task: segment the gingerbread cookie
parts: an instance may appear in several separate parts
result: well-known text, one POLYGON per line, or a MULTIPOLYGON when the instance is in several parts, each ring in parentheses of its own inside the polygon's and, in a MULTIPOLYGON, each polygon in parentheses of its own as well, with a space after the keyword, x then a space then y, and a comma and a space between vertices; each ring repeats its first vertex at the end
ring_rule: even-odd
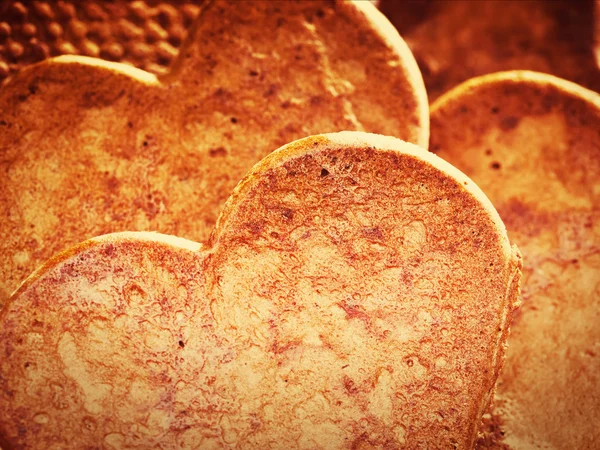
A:
POLYGON ((594 31, 600 25, 600 3, 589 0, 574 2, 568 0, 546 1, 476 1, 464 0, 442 1, 419 0, 407 2, 399 2, 392 0, 380 0, 380 8, 391 20, 413 50, 423 74, 431 102, 450 89, 470 78, 499 71, 518 69, 545 72, 573 81, 596 91, 600 91, 600 65, 596 56, 600 50, 600 41, 594 39, 594 31))
POLYGON ((348 132, 308 138, 289 144, 264 159, 241 181, 228 201, 207 246, 171 236, 146 233, 121 233, 95 238, 54 257, 28 279, 11 298, 0 314, 0 441, 7 449, 18 448, 199 448, 471 448, 504 357, 504 344, 517 299, 521 264, 519 252, 509 243, 504 226, 489 201, 471 180, 433 154, 395 138, 348 132))
POLYGON ((482 448, 594 448, 600 440, 598 400, 600 396, 600 330, 598 323, 600 312, 600 95, 563 80, 548 75, 519 71, 495 74, 471 80, 443 96, 432 107, 432 128, 431 149, 471 177, 488 195, 506 224, 510 235, 522 250, 525 265, 522 292, 523 305, 511 333, 506 364, 499 379, 494 408, 488 422, 490 428, 481 441, 482 448))

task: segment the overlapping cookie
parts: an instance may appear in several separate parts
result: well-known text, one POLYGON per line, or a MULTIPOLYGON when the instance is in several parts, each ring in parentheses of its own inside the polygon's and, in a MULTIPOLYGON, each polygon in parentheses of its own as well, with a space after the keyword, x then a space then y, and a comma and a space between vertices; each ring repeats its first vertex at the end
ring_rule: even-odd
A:
POLYGON ((568 0, 534 1, 455 0, 451 1, 423 0, 404 2, 393 0, 380 0, 380 7, 398 29, 413 51, 423 74, 430 100, 434 100, 452 88, 470 78, 499 71, 514 70, 532 70, 552 74, 575 82, 593 90, 600 91, 600 32, 600 3, 596 0, 572 1, 568 0))
POLYGON ((207 246, 171 236, 146 233, 117 233, 89 240, 51 259, 22 285, 0 313, 0 444, 5 448, 236 448, 470 448, 502 363, 508 328, 517 300, 521 261, 517 249, 511 246, 499 216, 479 188, 456 169, 425 150, 393 138, 352 132, 312 137, 291 143, 262 160, 239 184, 228 201, 207 246))
POLYGON ((482 448, 538 448, 571 449, 597 448, 600 437, 600 326, 600 95, 552 76, 529 72, 506 72, 473 79, 438 99, 432 107, 432 127, 431 150, 465 172, 484 190, 498 210, 511 235, 523 253, 525 267, 522 291, 523 305, 511 333, 507 362, 499 379, 489 431, 481 442, 482 448))
POLYGON ((0 304, 42 262, 62 249, 93 236, 121 230, 154 230, 204 242, 225 200, 241 176, 272 149, 306 135, 345 130, 362 130, 393 135, 426 147, 428 138, 428 105, 421 77, 411 53, 390 23, 369 2, 258 2, 216 1, 204 3, 189 40, 168 75, 159 78, 129 67, 81 57, 62 57, 25 68, 0 91, 0 170, 3 175, 0 198, 0 304))

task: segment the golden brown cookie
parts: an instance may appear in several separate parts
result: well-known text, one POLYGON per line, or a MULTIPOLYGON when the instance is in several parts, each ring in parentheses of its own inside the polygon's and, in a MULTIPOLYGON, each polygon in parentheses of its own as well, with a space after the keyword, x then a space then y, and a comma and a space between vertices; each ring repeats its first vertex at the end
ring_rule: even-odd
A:
POLYGON ((502 363, 508 328, 517 302, 521 260, 494 208, 475 184, 451 166, 425 150, 393 138, 348 132, 312 137, 291 143, 261 161, 239 184, 224 209, 207 247, 172 236, 147 233, 119 233, 89 240, 51 259, 21 286, 0 314, 0 443, 7 448, 176 448, 453 448, 470 449, 502 363))
POLYGON ((471 80, 438 99, 432 107, 431 150, 464 171, 484 190, 498 210, 511 236, 522 251, 525 266, 522 290, 523 305, 512 329, 506 363, 499 380, 488 433, 481 441, 482 448, 539 449, 592 449, 600 440, 600 326, 600 116, 600 96, 574 84, 548 75, 529 72, 505 72, 471 80))
POLYGON ((51 255, 87 238, 114 231, 158 231, 200 241, 206 240, 225 199, 246 171, 271 150, 294 139, 317 133, 344 130, 363 130, 393 135, 426 147, 428 139, 428 106, 422 80, 412 55, 390 23, 369 3, 327 2, 216 2, 206 5, 188 42, 169 74, 159 77, 122 65, 89 58, 66 56, 25 68, 0 91, 0 170, 5 181, 0 185, 0 297, 0 305, 27 275, 51 255))
POLYGON ((495 72, 516 69, 533 70, 552 74, 573 81, 596 91, 600 91, 600 64, 594 54, 600 47, 594 40, 594 30, 599 22, 600 6, 593 0, 574 1, 569 0, 531 1, 414 0, 408 1, 380 0, 380 8, 392 21, 413 51, 422 71, 430 100, 434 101, 440 95, 469 78, 495 72), (596 26, 593 20, 596 13, 596 26))

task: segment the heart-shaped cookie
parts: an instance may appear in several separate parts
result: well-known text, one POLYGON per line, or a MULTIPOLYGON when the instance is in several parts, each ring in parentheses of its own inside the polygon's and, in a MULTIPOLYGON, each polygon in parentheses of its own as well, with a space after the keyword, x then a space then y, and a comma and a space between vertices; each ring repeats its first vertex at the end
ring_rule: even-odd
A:
POLYGON ((523 305, 512 331, 506 364, 499 380, 490 433, 481 447, 500 448, 502 443, 513 449, 534 448, 570 449, 596 448, 600 439, 600 281, 600 95, 551 76, 529 72, 506 72, 471 80, 442 97, 432 106, 432 150, 465 172, 488 194, 523 253, 525 266, 522 290, 523 305))
POLYGON ((381 0, 381 9, 398 29, 415 55, 423 74, 429 98, 433 101, 450 89, 470 78, 499 71, 518 69, 546 72, 575 82, 600 92, 600 59, 595 55, 600 55, 600 34, 594 37, 595 15, 597 28, 600 23, 600 1, 573 2, 569 0, 537 1, 504 1, 441 0, 406 2, 391 0, 381 0))
POLYGON ((206 247, 180 238, 148 233, 113 234, 87 241, 53 258, 31 276, 10 299, 0 316, 0 443, 8 448, 270 448, 470 448, 503 359, 505 340, 518 293, 520 255, 509 242, 499 216, 478 187, 450 165, 424 150, 394 138, 348 132, 307 138, 285 146, 260 162, 234 190, 206 247))
POLYGON ((191 33, 170 73, 159 78, 123 65, 79 57, 63 57, 26 68, 0 91, 0 210, 0 305, 27 275, 55 253, 93 236, 116 231, 159 231, 201 241, 206 240, 222 206, 235 184, 257 161, 282 144, 313 134, 345 130, 362 130, 393 135, 426 147, 428 136, 428 107, 422 80, 413 56, 390 23, 368 2, 317 1, 305 2, 263 2, 216 1, 206 2, 191 33))

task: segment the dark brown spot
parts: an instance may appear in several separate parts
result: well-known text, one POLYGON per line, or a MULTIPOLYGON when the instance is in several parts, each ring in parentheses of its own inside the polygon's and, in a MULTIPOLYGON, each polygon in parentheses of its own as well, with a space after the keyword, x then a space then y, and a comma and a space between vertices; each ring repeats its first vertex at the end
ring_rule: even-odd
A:
POLYGON ((362 233, 367 239, 380 240, 384 239, 383 238, 383 234, 381 230, 377 227, 372 227, 374 228, 363 228, 362 233))
POLYGON ((119 179, 114 176, 112 176, 107 179, 106 184, 108 190, 113 192, 117 190, 119 187, 121 183, 119 179))
POLYGON ((113 256, 113 255, 115 252, 115 248, 113 244, 109 244, 103 249, 102 253, 106 256, 113 256))
POLYGON ((209 150, 209 155, 212 157, 222 157, 226 155, 227 153, 226 149, 225 148, 221 146, 222 147, 213 148, 209 150))
POLYGON ((542 107, 545 112, 548 112, 558 105, 560 101, 559 95, 551 94, 550 93, 542 97, 541 103, 542 107))
POLYGON ((238 123, 238 119, 235 117, 231 117, 230 121, 235 124, 238 123))
POLYGON ((500 121, 500 128, 504 131, 512 130, 513 129, 518 125, 519 121, 518 117, 513 116, 509 116, 504 118, 500 121))
POLYGON ((270 97, 274 95, 277 91, 278 89, 277 85, 273 84, 271 84, 268 89, 268 90, 264 92, 263 96, 266 98, 266 97, 270 97))
POLYGON ((325 177, 329 175, 329 171, 327 169, 323 168, 322 169, 320 175, 321 177, 325 177))
POLYGON ((490 167, 495 170, 499 170, 501 168, 501 164, 499 162, 495 161, 490 164, 490 167))
POLYGON ((247 222, 245 225, 249 230, 252 234, 259 234, 263 231, 264 227, 264 222, 262 221, 255 221, 251 222, 247 222))
POLYGON ((185 346, 184 342, 183 342, 181 339, 178 343, 181 348, 184 348, 185 346))

